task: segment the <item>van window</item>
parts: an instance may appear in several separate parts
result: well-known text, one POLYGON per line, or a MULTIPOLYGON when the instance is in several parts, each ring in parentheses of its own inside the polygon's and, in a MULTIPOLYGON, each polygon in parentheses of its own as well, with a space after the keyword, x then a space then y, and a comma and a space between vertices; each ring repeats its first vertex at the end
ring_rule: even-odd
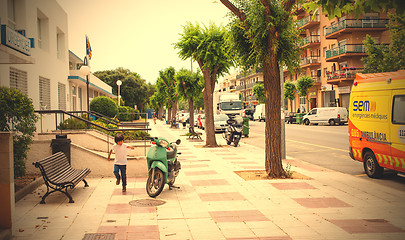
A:
POLYGON ((310 115, 313 115, 317 114, 317 109, 313 109, 312 111, 311 109, 310 115))
POLYGON ((401 95, 397 96, 394 96, 393 103, 392 119, 392 123, 397 124, 405 124, 405 95, 401 95))

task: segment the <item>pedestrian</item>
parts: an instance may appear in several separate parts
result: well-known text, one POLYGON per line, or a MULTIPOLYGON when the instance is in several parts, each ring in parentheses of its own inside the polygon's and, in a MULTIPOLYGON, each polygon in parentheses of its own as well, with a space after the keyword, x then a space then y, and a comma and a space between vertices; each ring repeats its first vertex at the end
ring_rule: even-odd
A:
POLYGON ((183 129, 187 128, 186 127, 186 118, 184 114, 182 114, 182 118, 181 121, 182 119, 183 129))
POLYGON ((298 108, 297 111, 297 113, 300 113, 300 108, 298 108))
POLYGON ((115 136, 115 143, 109 153, 108 157, 108 161, 110 161, 110 157, 113 151, 114 151, 115 155, 114 166, 114 170, 113 172, 117 180, 116 181, 116 185, 119 185, 121 180, 122 180, 122 192, 126 192, 126 188, 127 182, 126 173, 127 157, 128 149, 134 149, 134 147, 129 146, 124 143, 124 137, 121 133, 117 133, 115 136))
POLYGON ((152 114, 153 118, 154 124, 156 124, 156 120, 157 116, 156 118, 156 112, 155 112, 152 114))

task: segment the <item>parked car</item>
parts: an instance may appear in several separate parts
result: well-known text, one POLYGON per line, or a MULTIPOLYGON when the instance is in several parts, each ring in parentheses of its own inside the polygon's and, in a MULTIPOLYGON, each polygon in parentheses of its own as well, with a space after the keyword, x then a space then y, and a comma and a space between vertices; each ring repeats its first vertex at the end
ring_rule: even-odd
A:
POLYGON ((285 120, 287 124, 290 123, 290 124, 295 123, 296 123, 296 112, 288 112, 286 116, 286 119, 285 120))
POLYGON ((309 125, 311 123, 315 124, 322 123, 329 123, 329 125, 333 125, 337 124, 342 125, 348 122, 348 112, 346 108, 342 107, 324 107, 322 108, 313 108, 310 112, 303 116, 303 122, 305 125, 309 125))
POLYGON ((258 106, 257 104, 255 111, 253 115, 253 120, 265 121, 265 104, 259 104, 258 106))
POLYGON ((225 114, 216 114, 218 115, 214 115, 214 124, 215 132, 224 132, 227 127, 227 120, 230 118, 225 114))

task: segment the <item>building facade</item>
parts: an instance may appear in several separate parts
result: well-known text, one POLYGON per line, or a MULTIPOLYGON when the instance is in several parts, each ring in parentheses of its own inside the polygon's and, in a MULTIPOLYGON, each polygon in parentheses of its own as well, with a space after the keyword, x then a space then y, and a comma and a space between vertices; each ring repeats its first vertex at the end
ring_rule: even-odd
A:
POLYGON ((386 26, 389 21, 386 13, 368 13, 361 15, 357 20, 354 16, 349 15, 329 20, 327 15, 323 13, 321 8, 318 9, 318 14, 314 16, 310 13, 305 12, 301 6, 296 11, 298 24, 302 31, 301 35, 303 39, 299 46, 302 48, 301 63, 302 73, 292 74, 284 69, 284 81, 290 81, 295 83, 300 76, 309 76, 313 78, 315 83, 313 87, 309 90, 308 99, 301 97, 297 94, 295 101, 288 101, 288 110, 296 112, 299 109, 305 112, 315 107, 327 107, 340 106, 348 108, 351 89, 356 73, 363 70, 363 65, 361 58, 366 56, 363 42, 366 38, 366 35, 371 35, 377 44, 389 44, 390 40, 388 29, 386 26))
MULTIPOLYGON (((68 15, 55 0, 0 0, 0 15, 1 33, 0 56, 0 86, 19 89, 31 99, 35 110, 60 110, 69 111, 80 110, 87 111, 86 98, 86 77, 81 75, 77 67, 83 66, 83 61, 74 54, 68 50, 68 15)), ((100 95, 115 97, 112 93, 112 88, 94 76, 90 75, 89 93, 90 99, 100 95)), ((43 114, 37 124, 37 132, 55 130, 55 114, 43 114)), ((57 121, 61 120, 63 116, 58 116, 57 121)))

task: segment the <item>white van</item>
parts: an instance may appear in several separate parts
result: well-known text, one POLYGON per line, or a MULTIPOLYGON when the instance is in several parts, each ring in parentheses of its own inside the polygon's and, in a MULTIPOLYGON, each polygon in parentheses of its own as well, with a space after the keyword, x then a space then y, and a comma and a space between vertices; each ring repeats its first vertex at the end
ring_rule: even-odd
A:
POLYGON ((313 108, 310 112, 303 116, 303 120, 302 121, 305 125, 309 125, 311 123, 315 124, 322 123, 329 123, 329 125, 333 125, 337 124, 342 125, 348 122, 348 112, 346 108, 342 107, 326 107, 322 108, 313 108))
POLYGON ((256 106, 255 111, 253 115, 253 119, 254 121, 256 120, 263 121, 261 120, 265 121, 265 104, 260 104, 256 106))

